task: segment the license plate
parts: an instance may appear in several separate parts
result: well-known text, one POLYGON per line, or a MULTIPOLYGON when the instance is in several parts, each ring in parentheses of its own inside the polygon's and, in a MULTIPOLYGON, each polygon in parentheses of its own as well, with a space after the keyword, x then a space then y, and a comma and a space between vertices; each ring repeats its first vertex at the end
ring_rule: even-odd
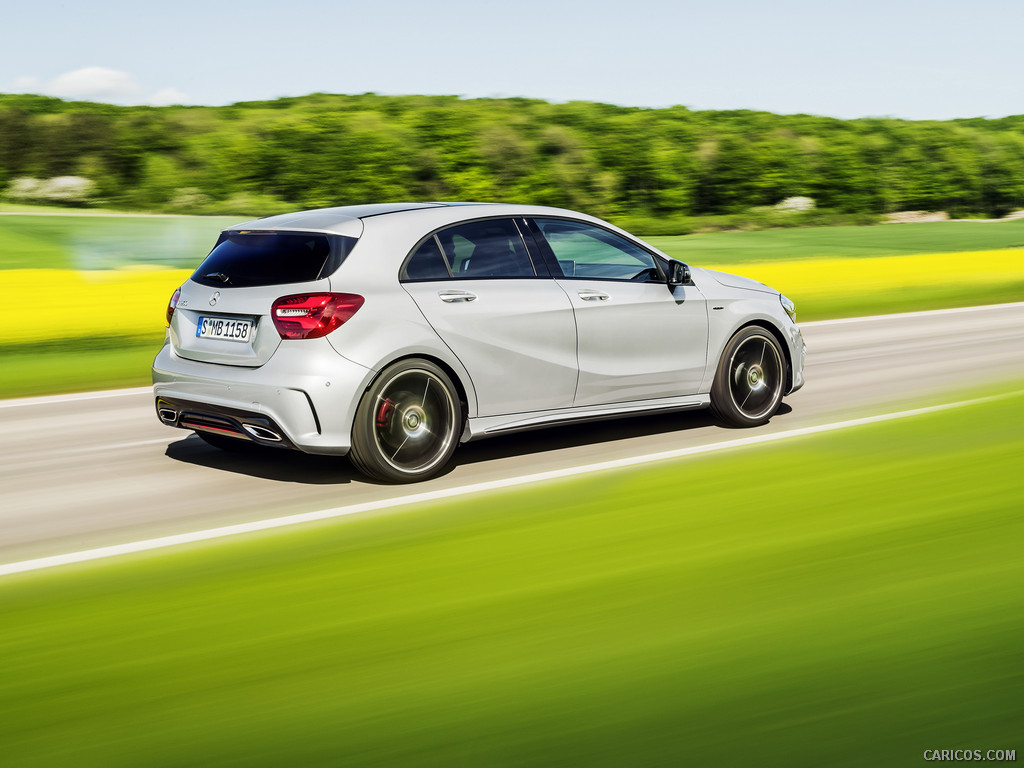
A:
POLYGON ((196 337, 242 342, 248 342, 252 339, 253 327, 253 321, 248 319, 233 319, 221 317, 199 316, 197 323, 196 337))

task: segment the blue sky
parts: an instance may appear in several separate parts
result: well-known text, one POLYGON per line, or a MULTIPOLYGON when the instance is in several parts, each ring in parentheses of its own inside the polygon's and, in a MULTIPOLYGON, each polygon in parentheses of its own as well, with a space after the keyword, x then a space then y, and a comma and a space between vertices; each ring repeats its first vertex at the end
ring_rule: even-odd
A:
POLYGON ((97 0, 82 4, 36 0, 4 13, 0 34, 0 92, 28 92, 119 103, 219 104, 315 93, 456 94, 467 97, 522 96, 558 101, 579 99, 640 106, 684 105, 694 109, 758 109, 784 113, 805 112, 846 118, 889 115, 913 120, 1024 114, 1024 3, 1019 0, 846 2, 779 0, 773 2, 632 0, 628 2, 531 0, 509 3, 454 0, 379 3, 311 0, 230 2, 185 0, 162 4, 97 0))

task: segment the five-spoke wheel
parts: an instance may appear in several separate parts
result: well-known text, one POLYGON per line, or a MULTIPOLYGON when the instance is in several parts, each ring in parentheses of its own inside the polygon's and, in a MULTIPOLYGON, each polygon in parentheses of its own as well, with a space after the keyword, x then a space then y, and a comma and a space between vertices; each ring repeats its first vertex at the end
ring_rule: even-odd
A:
POLYGON ((726 423, 733 426, 755 426, 766 423, 776 412, 784 395, 787 372, 786 363, 778 342, 772 334, 763 328, 752 326, 740 330, 726 346, 720 361, 711 392, 711 408, 726 423))
POLYGON ((444 467, 456 446, 462 424, 462 411, 455 388, 448 376, 440 367, 426 360, 410 359, 400 361, 385 369, 365 393, 358 407, 353 430, 350 459, 362 472, 381 480, 392 482, 408 482, 426 479, 436 474, 444 467))

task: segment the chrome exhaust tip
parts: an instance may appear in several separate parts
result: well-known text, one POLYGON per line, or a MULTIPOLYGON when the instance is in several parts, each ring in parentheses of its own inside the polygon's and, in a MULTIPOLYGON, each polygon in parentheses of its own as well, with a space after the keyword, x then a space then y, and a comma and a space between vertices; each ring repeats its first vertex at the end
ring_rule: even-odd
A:
POLYGON ((158 408, 158 414, 161 420, 167 423, 172 424, 176 422, 177 414, 174 409, 164 407, 158 408))
POLYGON ((258 439, 274 442, 279 442, 283 440, 282 436, 266 427, 265 426, 249 424, 242 424, 242 428, 250 435, 258 439))

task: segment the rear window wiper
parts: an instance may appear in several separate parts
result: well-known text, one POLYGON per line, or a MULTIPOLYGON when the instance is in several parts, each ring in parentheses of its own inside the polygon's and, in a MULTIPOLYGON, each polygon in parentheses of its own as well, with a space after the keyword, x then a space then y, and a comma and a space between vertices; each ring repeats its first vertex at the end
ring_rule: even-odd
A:
POLYGON ((216 280, 225 284, 230 284, 231 280, 229 276, 222 272, 214 272, 203 275, 203 279, 209 279, 216 280))

